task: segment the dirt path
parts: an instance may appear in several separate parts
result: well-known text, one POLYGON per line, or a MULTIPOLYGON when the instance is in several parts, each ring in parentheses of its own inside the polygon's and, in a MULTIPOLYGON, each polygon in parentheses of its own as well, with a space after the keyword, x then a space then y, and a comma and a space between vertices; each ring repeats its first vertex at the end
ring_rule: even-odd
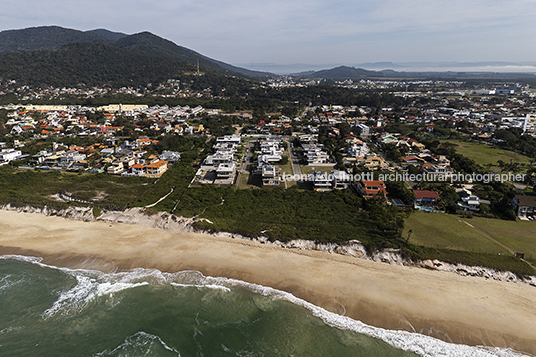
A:
POLYGON ((150 204, 144 207, 146 208, 150 208, 155 206, 166 198, 172 193, 173 193, 174 189, 174 188, 175 187, 171 188, 170 192, 164 196, 159 199, 159 200, 152 204, 150 204))
POLYGON ((483 236, 501 247, 513 255, 515 254, 515 251, 510 248, 502 243, 498 241, 492 237, 487 233, 479 228, 474 227, 474 226, 467 222, 463 220, 461 221, 466 224, 475 230, 475 231, 483 236))

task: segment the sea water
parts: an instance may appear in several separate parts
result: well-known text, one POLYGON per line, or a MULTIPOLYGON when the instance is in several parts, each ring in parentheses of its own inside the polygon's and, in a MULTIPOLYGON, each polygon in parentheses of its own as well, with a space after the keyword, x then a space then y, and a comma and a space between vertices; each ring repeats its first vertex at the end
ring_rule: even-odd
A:
POLYGON ((184 271, 171 274, 149 269, 136 269, 125 272, 108 273, 52 267, 41 263, 39 258, 19 256, 1 256, 0 261, 0 356, 260 356, 502 356, 521 355, 512 350, 451 344, 423 335, 401 331, 391 331, 369 326, 349 318, 331 313, 285 292, 232 279, 207 277, 196 271, 184 271))

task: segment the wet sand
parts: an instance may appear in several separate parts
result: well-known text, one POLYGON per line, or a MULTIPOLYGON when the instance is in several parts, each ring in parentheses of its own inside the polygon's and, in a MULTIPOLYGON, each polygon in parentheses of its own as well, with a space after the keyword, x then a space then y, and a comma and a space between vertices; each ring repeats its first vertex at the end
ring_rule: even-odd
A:
POLYGON ((110 224, 102 222, 81 222, 58 217, 49 217, 39 214, 0 211, 0 255, 19 254, 43 257, 46 264, 76 268, 98 269, 105 271, 130 269, 138 267, 153 268, 169 272, 185 270, 197 270, 208 276, 227 277, 263 285, 290 292, 296 296, 331 311, 348 316, 374 326, 420 332, 454 343, 507 347, 536 355, 536 288, 528 285, 494 281, 419 268, 396 266, 316 251, 291 250, 244 240, 216 237, 206 234, 171 231, 124 224, 110 224))

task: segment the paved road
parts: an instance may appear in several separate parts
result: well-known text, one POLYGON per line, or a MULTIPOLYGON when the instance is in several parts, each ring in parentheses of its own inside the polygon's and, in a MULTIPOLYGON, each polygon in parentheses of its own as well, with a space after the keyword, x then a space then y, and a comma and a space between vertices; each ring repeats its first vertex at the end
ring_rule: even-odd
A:
POLYGON ((254 148, 254 144, 251 141, 246 144, 246 152, 243 158, 241 170, 246 172, 243 173, 249 173, 249 171, 251 163, 252 152, 254 148))
POLYGON ((293 144, 291 143, 286 139, 283 140, 287 143, 289 150, 289 155, 290 155, 289 159, 291 162, 291 164, 294 176, 295 175, 300 175, 302 174, 298 159, 293 153, 293 144))

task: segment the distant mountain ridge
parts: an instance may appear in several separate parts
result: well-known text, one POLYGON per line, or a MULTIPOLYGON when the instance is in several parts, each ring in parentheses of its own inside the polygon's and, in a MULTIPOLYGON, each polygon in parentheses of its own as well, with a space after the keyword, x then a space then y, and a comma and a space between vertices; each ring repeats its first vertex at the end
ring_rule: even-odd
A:
POLYGON ((114 32, 104 29, 94 29, 96 30, 90 30, 85 32, 88 33, 94 33, 103 37, 110 41, 115 41, 121 38, 128 36, 127 34, 122 33, 118 32, 114 32))
POLYGON ((30 51, 56 50, 67 44, 76 43, 99 42, 107 42, 108 40, 100 34, 95 32, 86 32, 54 26, 46 26, 42 27, 35 27, 18 30, 8 30, 0 32, 0 55, 17 52, 30 51))
POLYGON ((382 77, 385 75, 383 73, 374 71, 366 70, 365 69, 346 66, 341 66, 330 69, 323 70, 311 72, 305 72, 301 75, 312 78, 319 78, 337 80, 345 80, 349 79, 353 80, 357 79, 370 78, 382 77))
MULTIPOLYGON (((464 80, 471 79, 486 79, 491 80, 520 79, 534 81, 536 78, 536 73, 506 72, 479 71, 478 68, 479 63, 476 63, 474 69, 461 67, 462 63, 458 69, 447 70, 439 68, 435 70, 421 70, 405 71, 389 69, 385 69, 377 71, 347 66, 339 66, 331 69, 309 72, 303 72, 295 75, 304 78, 335 80, 339 81, 368 79, 375 80, 385 80, 386 78, 403 80, 408 79, 449 79, 447 80, 456 79, 464 80)), ((388 64, 393 65, 391 62, 383 62, 377 67, 388 64)))

